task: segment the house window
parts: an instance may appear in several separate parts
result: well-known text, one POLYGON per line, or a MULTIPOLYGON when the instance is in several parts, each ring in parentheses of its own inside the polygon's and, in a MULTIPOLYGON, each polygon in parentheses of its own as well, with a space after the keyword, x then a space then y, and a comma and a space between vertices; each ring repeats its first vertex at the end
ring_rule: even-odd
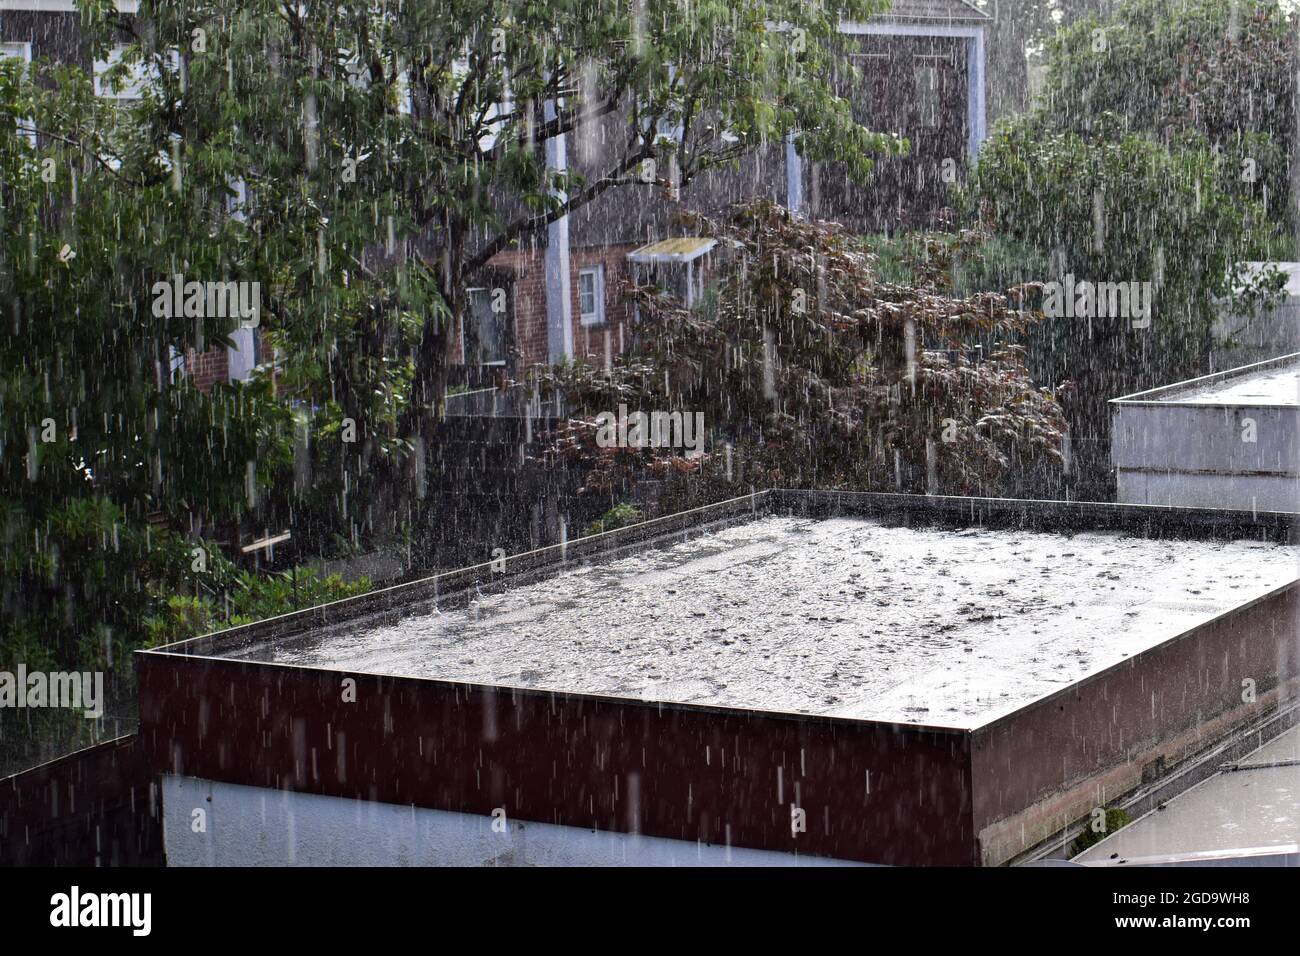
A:
POLYGON ((506 310, 502 307, 505 302, 503 289, 472 288, 467 290, 467 306, 461 324, 462 344, 464 364, 468 366, 505 365, 507 359, 506 310))
POLYGON ((583 327, 604 325, 605 319, 603 264, 594 267, 580 270, 578 288, 580 320, 583 327))
POLYGON ((31 63, 31 44, 26 42, 0 42, 0 56, 16 58, 26 64, 31 63))
MULTIPOLYGON (((0 44, 0 57, 17 59, 25 65, 30 64, 32 59, 31 44, 26 42, 6 42, 0 44)), ((36 147, 36 132, 35 125, 32 119, 19 117, 16 121, 17 132, 28 140, 32 146, 36 147)))
POLYGON ((918 57, 913 65, 915 96, 915 119, 918 126, 931 128, 938 127, 941 107, 940 96, 940 65, 935 58, 924 58, 918 57))

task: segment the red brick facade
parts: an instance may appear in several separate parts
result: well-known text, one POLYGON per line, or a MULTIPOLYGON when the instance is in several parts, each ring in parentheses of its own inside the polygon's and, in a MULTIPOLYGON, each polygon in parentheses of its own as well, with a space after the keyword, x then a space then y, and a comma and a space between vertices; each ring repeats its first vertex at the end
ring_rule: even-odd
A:
MULTIPOLYGON (((542 248, 502 252, 490 260, 489 267, 511 274, 513 283, 511 306, 514 318, 515 347, 518 353, 517 368, 520 373, 534 363, 546 361, 547 349, 545 270, 545 253, 542 248)), ((460 355, 458 342, 456 355, 460 355)))
MULTIPOLYGON (((631 345, 632 306, 623 298, 624 286, 632 277, 627 255, 636 244, 572 249, 570 259, 571 315, 575 358, 598 364, 621 354, 631 345), (580 313, 580 272, 598 265, 603 266, 604 324, 596 326, 583 326, 580 313)), ((489 262, 489 269, 510 275, 513 288, 511 299, 517 360, 515 374, 519 376, 534 364, 545 364, 549 361, 544 249, 500 253, 489 262)), ((185 356, 185 371, 200 391, 207 393, 214 383, 229 381, 229 353, 225 347, 218 346, 201 353, 189 348, 185 356)), ((459 328, 452 361, 463 363, 463 345, 459 328)), ((267 347, 263 337, 262 349, 267 347)))
POLYGON ((601 364, 607 355, 612 358, 622 354, 631 343, 633 308, 623 295, 624 286, 633 278, 627 256, 637 245, 611 245, 571 249, 571 309, 575 358, 601 364), (604 325, 584 327, 581 323, 579 300, 579 272, 598 265, 603 266, 604 325))
POLYGON ((206 394, 214 383, 222 383, 229 380, 229 359, 228 350, 224 347, 219 346, 198 354, 194 349, 187 349, 185 361, 185 370, 197 389, 206 394))
MULTIPOLYGON (((570 270, 571 314, 575 358, 597 363, 621 354, 630 346, 632 307, 623 297, 624 284, 632 277, 627 255, 636 247, 635 243, 570 249, 570 270), (581 321, 579 297, 579 277, 581 270, 603 265, 604 325, 584 326, 581 321)), ((490 261, 489 267, 511 275, 513 284, 512 302, 518 375, 534 364, 549 362, 544 249, 501 252, 490 261)), ((461 356, 461 347, 458 341, 454 355, 461 356)))
MULTIPOLYGON (((206 394, 214 383, 223 383, 230 380, 230 359, 229 350, 223 346, 215 346, 200 354, 192 348, 186 350, 184 370, 199 390, 206 394)), ((264 358, 270 354, 271 347, 266 337, 265 330, 259 329, 257 334, 258 342, 258 353, 264 358)))
MULTIPOLYGON (((624 296, 625 286, 633 276, 627 256, 638 244, 622 244, 571 249, 570 261, 571 317, 575 359, 600 364, 626 352, 631 344, 633 309, 624 296), (581 322, 579 273, 596 266, 603 266, 604 324, 585 326, 581 322)), ((509 275, 512 286, 511 302, 516 353, 515 377, 520 377, 531 365, 549 363, 544 249, 502 252, 489 261, 489 269, 509 275)), ((200 391, 208 392, 214 383, 229 381, 229 353, 225 347, 218 346, 200 354, 191 348, 185 354, 185 371, 200 391)), ((452 362, 463 363, 463 342, 458 328, 452 362)), ((263 336, 262 349, 268 348, 263 336)))

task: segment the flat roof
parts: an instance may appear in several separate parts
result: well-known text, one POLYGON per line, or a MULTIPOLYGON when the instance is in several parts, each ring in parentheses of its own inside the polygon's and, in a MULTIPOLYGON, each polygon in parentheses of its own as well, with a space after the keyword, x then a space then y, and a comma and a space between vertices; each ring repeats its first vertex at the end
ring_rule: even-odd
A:
POLYGON ((1181 404, 1201 404, 1280 405, 1291 406, 1300 405, 1300 360, 1288 366, 1266 369, 1247 375, 1231 378, 1203 387, 1193 388, 1168 400, 1181 404))
POLYGON ((991 528, 891 527, 874 518, 767 516, 679 541, 569 568, 547 577, 397 618, 373 613, 219 652, 218 656, 328 669, 725 707, 973 728, 1287 584, 1300 576, 1294 548, 1257 541, 1150 539, 1105 532, 1062 534, 991 528))
POLYGON ((1112 400, 1112 404, 1181 405, 1289 407, 1300 407, 1300 352, 1266 361, 1201 377, 1112 400))
POLYGON ((1300 727, 1294 727, 1255 752, 1176 797, 1074 857, 1075 862, 1105 866, 1126 865, 1195 854, 1213 855, 1240 850, 1243 856, 1255 855, 1267 848, 1289 849, 1300 843, 1300 727))

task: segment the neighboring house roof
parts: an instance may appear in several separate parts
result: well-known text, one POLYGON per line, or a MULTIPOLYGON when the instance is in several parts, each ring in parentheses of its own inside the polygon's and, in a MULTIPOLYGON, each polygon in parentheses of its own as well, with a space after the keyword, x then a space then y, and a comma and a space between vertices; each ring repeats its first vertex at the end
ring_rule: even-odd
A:
POLYGON ((965 0, 894 0, 891 8, 873 19, 884 20, 968 22, 989 23, 993 18, 965 0))

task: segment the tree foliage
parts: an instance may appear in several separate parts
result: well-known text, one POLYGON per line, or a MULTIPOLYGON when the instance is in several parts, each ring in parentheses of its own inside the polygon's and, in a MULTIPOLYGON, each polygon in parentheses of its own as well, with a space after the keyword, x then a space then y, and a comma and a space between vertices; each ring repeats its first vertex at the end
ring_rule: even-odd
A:
POLYGON ((632 354, 605 370, 584 365, 551 375, 547 384, 562 384, 581 412, 556 439, 552 452, 558 458, 587 460, 593 468, 592 488, 603 490, 638 476, 695 476, 732 485, 818 487, 926 489, 930 459, 938 486, 947 493, 989 492, 1009 469, 1032 458, 1059 458, 1063 422, 1055 397, 1032 383, 1018 348, 1002 345, 981 356, 968 346, 975 338, 1004 339, 1041 318, 1022 307, 1028 288, 960 296, 952 288, 953 261, 978 258, 982 235, 928 236, 914 264, 914 285, 884 282, 866 245, 834 224, 801 220, 762 200, 736 205, 720 218, 691 216, 690 229, 719 239, 728 251, 713 294, 698 308, 689 308, 652 286, 631 289, 641 317, 632 354), (631 409, 702 411, 711 444, 706 459, 690 459, 672 451, 597 447, 595 414, 623 403, 631 409))
MULTIPOLYGON (((380 388, 396 391, 389 356, 409 359, 411 397, 400 427, 372 422, 386 438, 429 438, 427 425, 441 406, 467 283, 494 255, 537 238, 550 223, 615 187, 671 183, 675 189, 761 145, 801 129, 800 148, 813 158, 839 158, 865 176, 873 153, 892 143, 859 127, 827 82, 830 45, 840 19, 866 19, 882 6, 876 0, 695 2, 686 16, 677 0, 516 0, 445 0, 429 4, 296 4, 256 0, 238 7, 187 0, 143 0, 130 57, 158 78, 143 116, 142 156, 175 153, 187 172, 196 166, 247 183, 251 198, 242 214, 254 270, 275 286, 272 319, 300 353, 319 364, 380 363, 380 388), (561 171, 548 161, 547 144, 600 124, 614 131, 594 163, 561 171)), ((103 2, 100 44, 108 44, 114 22, 103 2)))
MULTIPOLYGON (((1285 212, 1286 158, 1294 118, 1292 80, 1283 65, 1296 43, 1282 14, 1262 3, 1226 4, 1196 0, 1125 0, 1107 17, 1085 16, 1060 31, 1048 46, 1048 84, 1041 102, 1031 112, 1000 124, 983 147, 962 199, 967 215, 1004 238, 1030 245, 1049 260, 1045 281, 1151 282, 1154 296, 1150 328, 1135 328, 1121 317, 1095 320, 1059 318, 1036 327, 1025 339, 1035 376, 1078 382, 1068 409, 1074 437, 1104 444, 1109 434, 1108 399, 1206 372, 1213 318, 1231 296, 1241 297, 1238 262, 1268 258, 1290 226, 1285 212)), ((1265 291, 1257 282, 1244 284, 1247 299, 1265 291)))
POLYGON ((1058 131, 1148 134, 1170 148, 1197 147, 1225 154, 1221 180, 1223 190, 1263 202, 1275 221, 1288 221, 1288 161, 1295 133, 1295 23, 1277 3, 1264 0, 1124 0, 1108 16, 1090 15, 1057 32, 1047 44, 1048 66, 1041 116, 1050 127, 1058 131))
POLYGON ((113 105, 95 96, 89 79, 78 68, 39 64, 30 72, 12 60, 0 62, 0 227, 0 307, 7 329, 0 341, 0 558, 5 654, 31 654, 40 646, 53 661, 121 660, 120 649, 138 639, 140 616, 161 591, 195 586, 187 547, 162 529, 168 524, 200 536, 249 514, 257 494, 288 461, 284 409, 267 380, 217 387, 207 396, 173 375, 173 366, 197 338, 223 344, 236 319, 197 330, 192 320, 155 316, 149 287, 154 278, 188 270, 224 277, 241 245, 220 220, 207 215, 194 194, 174 191, 166 181, 149 184, 133 181, 160 159, 135 153, 113 105), (119 135, 130 159, 117 159, 98 146, 119 135), (15 117, 38 128, 39 140, 13 134, 15 117))
POLYGON ((414 519, 410 456, 429 453, 470 279, 498 252, 537 242, 550 223, 613 189, 678 189, 797 129, 805 155, 845 162, 860 177, 893 141, 859 127, 826 80, 839 21, 866 19, 881 8, 879 0, 694 2, 685 16, 677 0, 445 0, 430 4, 143 1, 128 19, 108 0, 84 0, 78 5, 89 58, 104 60, 125 36, 126 52, 99 80, 124 98, 105 100, 79 65, 0 63, 0 308, 13 332, 0 343, 0 496, 5 554, 4 608, 9 648, 44 642, 66 660, 96 627, 134 642, 161 600, 221 587, 191 567, 188 551, 246 532, 294 524, 296 542, 396 533, 414 519), (228 343, 237 320, 155 315, 153 285, 178 275, 190 280, 259 283, 262 327, 278 357, 247 381, 200 392, 174 371, 182 356, 228 343), (547 147, 595 128, 611 133, 590 160, 558 170, 547 147), (11 134, 14 119, 35 126, 36 140, 11 134))

